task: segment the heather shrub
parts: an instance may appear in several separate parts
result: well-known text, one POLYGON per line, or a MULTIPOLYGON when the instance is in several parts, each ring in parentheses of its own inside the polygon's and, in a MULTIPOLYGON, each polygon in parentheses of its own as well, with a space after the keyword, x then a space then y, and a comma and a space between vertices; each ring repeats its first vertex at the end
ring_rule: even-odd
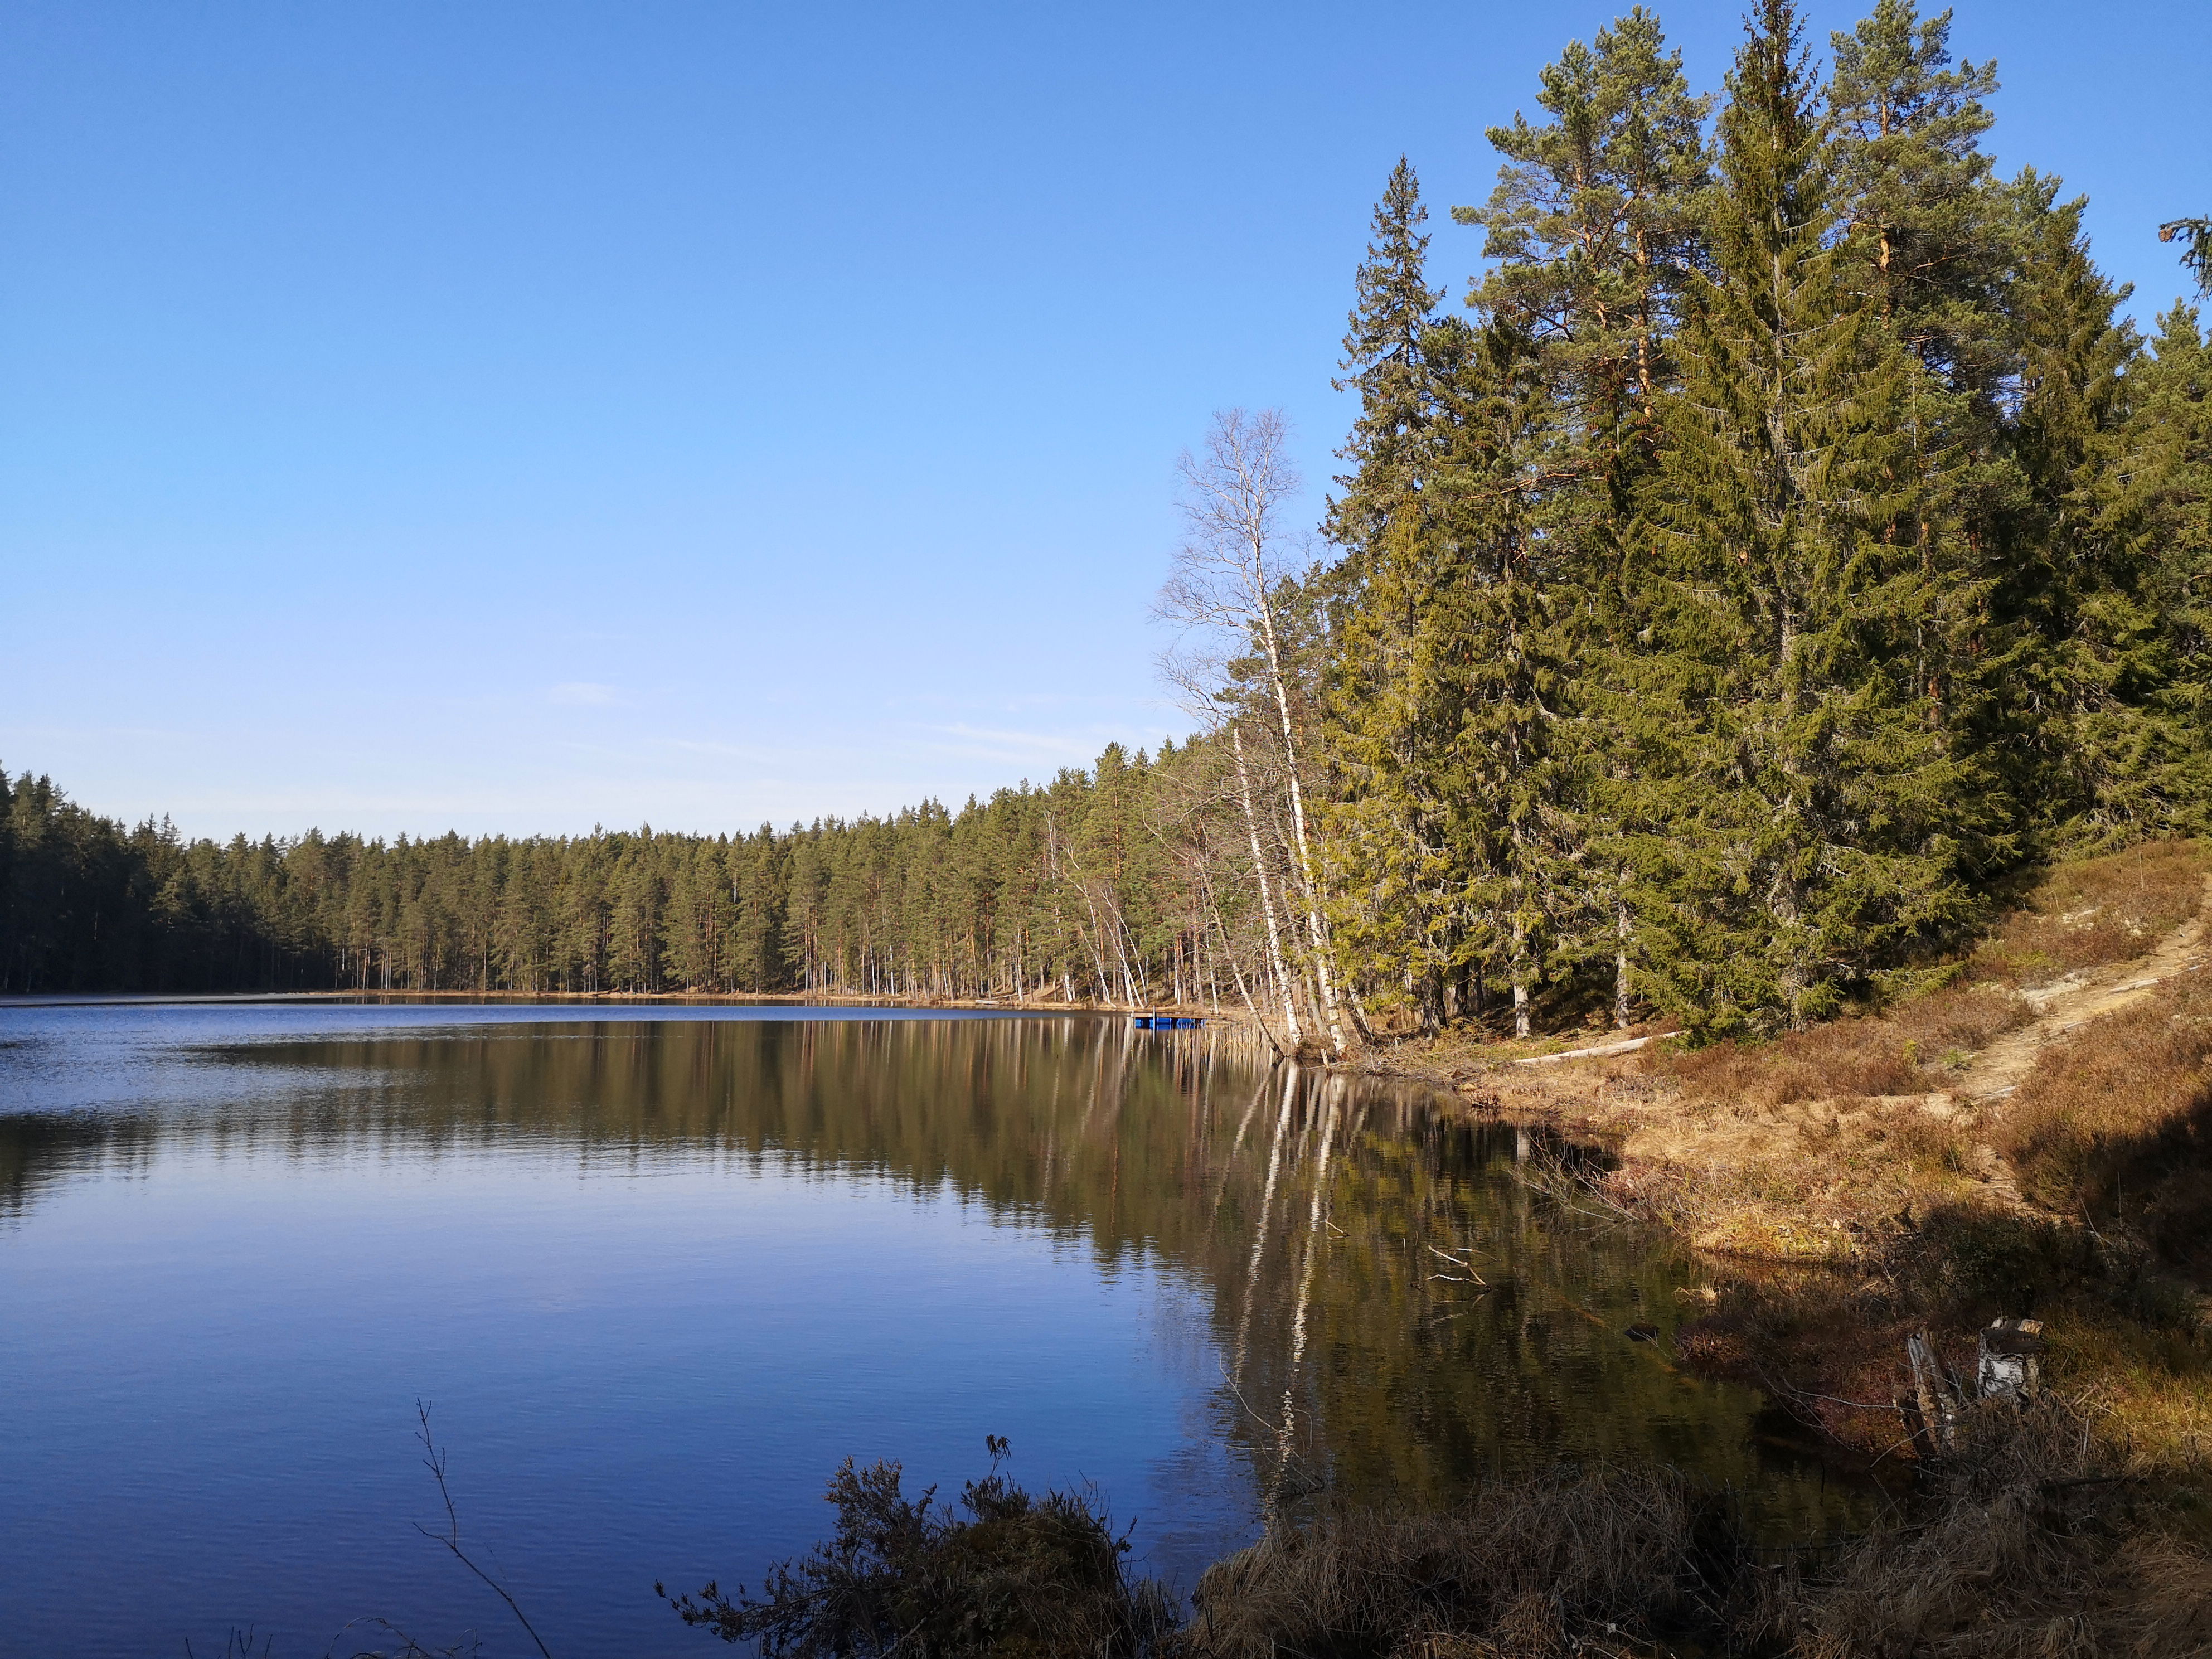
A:
POLYGON ((2002 1127, 2002 1146, 2027 1194, 2050 1209, 2103 1225, 2114 1223, 2139 1231, 2154 1246, 2175 1255, 2199 1252, 2212 1212, 2212 987, 2194 975, 2174 981, 2136 1006, 2094 1021, 2045 1051, 2010 1103, 2002 1127))

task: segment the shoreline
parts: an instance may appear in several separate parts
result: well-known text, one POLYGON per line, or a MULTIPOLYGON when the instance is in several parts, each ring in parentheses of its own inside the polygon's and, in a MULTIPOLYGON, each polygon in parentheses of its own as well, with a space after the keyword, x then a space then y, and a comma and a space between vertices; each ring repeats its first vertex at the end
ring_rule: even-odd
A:
POLYGON ((1360 1070, 1428 1085, 1471 1118, 1538 1126, 1598 1150, 1597 1163, 1537 1172, 1556 1199, 1607 1218, 1659 1228, 1711 1263, 1720 1283, 1708 1311, 1683 1329, 1679 1358, 1696 1373, 1753 1383, 1836 1443, 1887 1458, 1929 1459, 1907 1346, 1916 1336, 1954 1375, 1972 1376, 1979 1334, 1998 1318, 2035 1318, 2047 1331, 2053 1382, 2097 1400, 2130 1471, 2212 1497, 2212 1251, 2202 1244, 2200 1134, 2212 1110, 2212 876, 2203 848, 2169 873, 2165 912, 2148 902, 2128 952, 2070 963, 2058 932, 2087 908, 2057 872, 2060 896, 2024 908, 1935 987, 1888 1008, 1748 1048, 1614 1043, 1663 1031, 1619 1032, 1605 1053, 1531 1058, 1528 1042, 1482 1042, 1471 1032, 1407 1040, 1362 1057, 1360 1070))
POLYGON ((1238 1013, 1176 1005, 1146 1005, 797 993, 728 994, 678 992, 630 993, 627 992, 578 993, 455 990, 345 990, 174 993, 148 992, 15 994, 0 996, 0 1009, 71 1006, 300 1004, 349 1006, 401 1006, 442 1003, 489 1006, 753 1006, 942 1010, 1067 1015, 1118 1015, 1164 1014, 1202 1018, 1211 1025, 1228 1027, 1249 1023, 1238 1013))

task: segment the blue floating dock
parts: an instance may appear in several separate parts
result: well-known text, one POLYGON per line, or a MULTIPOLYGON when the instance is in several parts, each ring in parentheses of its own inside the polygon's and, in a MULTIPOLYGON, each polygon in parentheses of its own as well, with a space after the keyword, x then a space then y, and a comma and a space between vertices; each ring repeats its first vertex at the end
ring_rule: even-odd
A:
POLYGON ((1136 1015, 1131 1019, 1133 1029, 1152 1030, 1195 1030, 1203 1027, 1204 1018, 1193 1017, 1136 1015))

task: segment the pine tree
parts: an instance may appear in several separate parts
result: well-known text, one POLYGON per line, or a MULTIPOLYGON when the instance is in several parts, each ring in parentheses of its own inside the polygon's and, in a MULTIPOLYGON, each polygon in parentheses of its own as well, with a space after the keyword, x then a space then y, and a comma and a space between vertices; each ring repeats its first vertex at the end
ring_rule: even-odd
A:
POLYGON ((1995 119, 1982 101, 1998 88, 1993 64, 1954 63, 1949 51, 1950 11, 1923 21, 1911 0, 1877 0, 1874 12, 1851 33, 1833 34, 1834 64, 1827 90, 1840 208, 1849 233, 1850 283, 1861 289, 1915 355, 1951 387, 1989 397, 2007 362, 1999 307, 2009 249, 2002 231, 2003 204, 1991 184, 1991 164, 1978 143, 1995 119))
MULTIPOLYGON (((1546 895, 1504 929, 1507 955, 1526 952, 1528 929, 1540 920, 1549 969, 1569 974, 1603 963, 1613 970, 1615 1021, 1631 1018, 1631 963, 1640 947, 1629 922, 1626 804, 1616 783, 1630 763, 1613 736, 1630 717, 1617 703, 1633 679, 1614 665, 1641 626, 1625 583, 1628 526, 1661 439, 1656 408, 1678 380, 1674 343, 1682 297, 1700 260, 1710 160, 1701 126, 1711 100, 1692 95, 1655 15, 1638 8, 1543 70, 1538 101, 1552 120, 1491 128, 1489 140, 1507 160, 1486 206, 1455 209, 1455 219, 1486 230, 1486 253, 1499 263, 1468 296, 1475 311, 1528 342, 1547 405, 1547 430, 1523 437, 1514 542, 1543 550, 1540 560, 1509 562, 1522 623, 1535 618, 1519 601, 1542 594, 1544 629, 1511 632, 1521 661, 1574 665, 1547 672, 1544 708, 1544 835, 1517 844, 1520 873, 1504 890, 1546 895)), ((1534 824, 1525 796, 1516 821, 1534 824)))
POLYGON ((2212 217, 2184 217, 2160 224, 2158 234, 2160 242, 2169 243, 2179 240, 2182 243, 2181 264, 2191 272, 2200 295, 2212 298, 2212 217))
POLYGON ((1678 52, 1668 52, 1657 16, 1638 7, 1596 35, 1594 48, 1576 40, 1541 75, 1538 104, 1553 118, 1539 125, 1517 114, 1512 125, 1488 128, 1488 141, 1506 160, 1486 205, 1454 209, 1455 221, 1486 230, 1485 255, 1498 263, 1468 297, 1480 313, 1499 319, 1542 347, 1556 397, 1577 415, 1592 453, 1603 457, 1626 446, 1633 427, 1649 437, 1649 410, 1672 378, 1668 344, 1680 295, 1698 261, 1702 200, 1710 167, 1701 126, 1711 100, 1689 94, 1678 52))

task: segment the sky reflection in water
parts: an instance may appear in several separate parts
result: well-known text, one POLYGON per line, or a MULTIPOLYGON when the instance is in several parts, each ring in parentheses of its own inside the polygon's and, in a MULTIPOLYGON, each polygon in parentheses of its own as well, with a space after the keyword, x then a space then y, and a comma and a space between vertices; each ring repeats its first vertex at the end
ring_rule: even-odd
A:
POLYGON ((217 1647, 229 1626, 255 1623, 284 1654, 321 1653, 346 1619, 378 1613, 441 1644, 475 1628, 494 1655, 517 1650, 502 1609, 409 1523, 434 1519, 435 1497, 410 1437, 416 1396, 434 1401, 465 1532, 493 1557, 557 1652, 705 1653, 650 1589, 744 1578, 824 1529, 820 1486, 842 1458, 902 1458, 918 1485, 980 1473, 985 1433, 1007 1434, 1029 1483, 1096 1482, 1135 1531, 1145 1566, 1182 1581, 1251 1535, 1271 1493, 1445 1499, 1481 1473, 1573 1459, 1659 1457, 1747 1488, 1778 1531, 1817 1533, 1841 1512, 1817 1468, 1768 1434, 1752 1393, 1690 1382, 1620 1331, 1639 1319, 1670 1330, 1695 1267, 1650 1241, 1554 1212, 1515 1179, 1516 1132, 1440 1124, 1419 1094, 1267 1068, 1225 1033, 1150 1036, 1105 1020, 805 1016, 783 1007, 659 1009, 590 1018, 568 1007, 136 1006, 0 1008, 0 1390, 12 1409, 0 1480, 0 1601, 26 1650, 123 1655, 217 1647), (1475 1286, 1436 1251, 1474 1251, 1475 1286))

